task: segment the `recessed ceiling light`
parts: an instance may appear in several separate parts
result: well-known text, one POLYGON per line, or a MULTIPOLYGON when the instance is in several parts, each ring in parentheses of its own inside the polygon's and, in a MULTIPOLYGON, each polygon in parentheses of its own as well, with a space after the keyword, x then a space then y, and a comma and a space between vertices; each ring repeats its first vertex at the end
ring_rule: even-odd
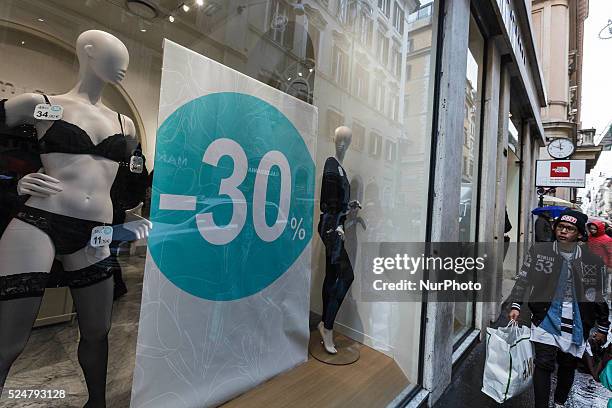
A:
POLYGON ((46 20, 42 18, 38 18, 37 21, 42 22, 44 22, 46 20))
POLYGON ((301 77, 302 77, 302 73, 300 72, 297 74, 301 77))
POLYGON ((290 77, 289 76, 288 81, 291 81, 292 78, 290 77))
POLYGON ((309 71, 311 74, 313 72, 313 68, 310 68, 309 71))
POLYGON ((196 4, 199 6, 203 6, 204 5, 204 1, 202 0, 196 0, 196 4))
POLYGON ((21 45, 25 45, 25 41, 21 41, 21 45))
POLYGON ((144 28, 140 29, 140 31, 144 33, 144 32, 148 31, 144 28))
POLYGON ((175 20, 175 17, 171 15, 168 17, 168 19, 172 24, 175 20))
POLYGON ((183 3, 182 8, 184 12, 188 12, 190 9, 190 7, 188 5, 184 4, 183 3))

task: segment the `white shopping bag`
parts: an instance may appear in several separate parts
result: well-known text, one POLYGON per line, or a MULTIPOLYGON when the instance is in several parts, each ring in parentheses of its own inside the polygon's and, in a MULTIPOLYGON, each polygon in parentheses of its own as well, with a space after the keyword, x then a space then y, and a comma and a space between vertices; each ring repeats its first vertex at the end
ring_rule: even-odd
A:
POLYGON ((507 327, 495 329, 487 328, 486 353, 486 359, 483 376, 483 383, 482 392, 494 399, 497 403, 502 403, 512 397, 520 394, 528 388, 532 382, 534 352, 530 340, 530 330, 527 326, 520 327, 513 320, 507 327))

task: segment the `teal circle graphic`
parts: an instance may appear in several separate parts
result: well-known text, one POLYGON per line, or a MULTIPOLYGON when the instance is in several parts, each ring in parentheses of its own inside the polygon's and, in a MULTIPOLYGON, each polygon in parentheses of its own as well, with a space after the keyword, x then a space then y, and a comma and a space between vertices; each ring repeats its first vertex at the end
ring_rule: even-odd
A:
MULTIPOLYGON (((303 138, 287 117, 272 105, 254 96, 231 92, 209 94, 195 99, 178 108, 161 124, 157 134, 153 188, 151 202, 151 219, 153 226, 148 241, 151 256, 164 276, 181 289, 200 298, 217 301, 230 301, 256 294, 274 282, 290 268, 311 240, 313 231, 314 189, 315 165, 303 138), (262 157, 272 151, 280 152, 289 164, 291 191, 289 208, 286 215, 280 210, 281 180, 284 176, 279 165, 273 165, 268 172, 265 199, 265 224, 270 228, 277 221, 285 227, 277 238, 270 242, 262 240, 255 227, 253 217, 253 196, 256 178, 262 157), (229 139, 239 145, 246 155, 248 166, 245 178, 237 187, 244 196, 240 203, 235 203, 229 195, 219 193, 220 185, 235 173, 234 159, 222 152, 216 166, 204 162, 203 158, 208 146, 219 139, 229 139), (197 221, 197 214, 210 213, 218 229, 236 228, 239 233, 229 242, 218 245, 206 240, 200 230, 202 223, 197 221), (241 229, 230 223, 236 205, 246 205, 246 221, 241 229)), ((208 226, 208 233, 215 233, 215 228, 208 226)))

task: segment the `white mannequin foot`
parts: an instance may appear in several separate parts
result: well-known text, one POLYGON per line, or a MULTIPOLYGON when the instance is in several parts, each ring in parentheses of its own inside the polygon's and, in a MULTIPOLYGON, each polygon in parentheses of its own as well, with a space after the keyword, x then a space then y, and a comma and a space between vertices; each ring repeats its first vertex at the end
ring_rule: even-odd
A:
POLYGON ((333 330, 325 329, 323 322, 319 322, 318 329, 323 340, 323 344, 326 351, 331 354, 336 354, 337 352, 333 340, 333 330))

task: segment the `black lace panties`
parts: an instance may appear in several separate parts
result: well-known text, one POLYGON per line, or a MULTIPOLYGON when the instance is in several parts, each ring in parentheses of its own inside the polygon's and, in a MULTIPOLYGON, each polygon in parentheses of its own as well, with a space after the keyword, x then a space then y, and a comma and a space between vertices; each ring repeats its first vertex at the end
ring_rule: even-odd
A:
POLYGON ((71 288, 80 288, 92 285, 108 278, 113 275, 113 264, 109 261, 109 257, 97 263, 82 269, 73 271, 65 271, 60 267, 53 268, 50 273, 30 272, 4 276, 0 276, 0 300, 4 300, 28 297, 38 297, 43 296, 46 287, 60 287, 67 286, 71 288))

